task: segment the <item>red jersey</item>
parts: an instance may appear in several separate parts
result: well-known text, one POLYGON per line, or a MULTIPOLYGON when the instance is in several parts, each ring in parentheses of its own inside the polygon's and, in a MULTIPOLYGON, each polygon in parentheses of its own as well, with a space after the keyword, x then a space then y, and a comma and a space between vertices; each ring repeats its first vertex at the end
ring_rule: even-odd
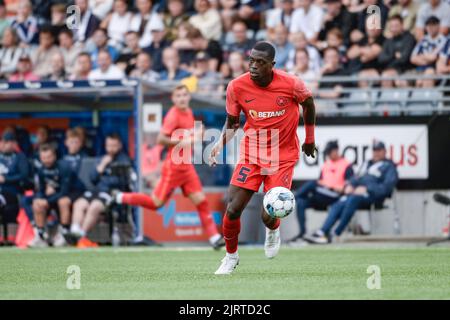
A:
POLYGON ((240 149, 240 162, 254 163, 267 168, 273 163, 298 160, 300 151, 297 130, 300 115, 299 104, 313 95, 301 80, 280 70, 273 70, 273 81, 266 87, 260 87, 251 80, 249 72, 244 74, 230 82, 227 88, 226 105, 227 114, 238 116, 242 110, 247 118, 244 127, 245 135, 241 142, 240 149))
MULTIPOLYGON (((162 128, 162 133, 175 139, 180 139, 191 135, 194 128, 194 122, 195 120, 191 109, 182 110, 174 106, 172 106, 164 118, 162 128)), ((185 170, 192 165, 191 152, 188 154, 184 154, 182 149, 175 146, 169 147, 169 149, 163 166, 168 166, 172 169, 179 170, 185 170)))

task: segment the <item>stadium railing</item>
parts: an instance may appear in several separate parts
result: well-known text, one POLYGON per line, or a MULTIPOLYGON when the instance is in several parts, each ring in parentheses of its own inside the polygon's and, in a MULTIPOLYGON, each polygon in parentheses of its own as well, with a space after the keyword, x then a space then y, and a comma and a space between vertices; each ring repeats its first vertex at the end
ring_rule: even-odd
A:
MULTIPOLYGON (((313 83, 327 84, 328 89, 312 89, 317 105, 317 113, 324 116, 347 115, 354 116, 425 115, 435 113, 441 114, 450 112, 450 75, 427 75, 412 74, 393 77, 373 77, 367 78, 355 76, 335 77, 323 77, 307 81, 313 83), (390 81, 403 82, 407 85, 400 87, 386 88, 379 85, 383 81, 390 81), (435 80, 435 87, 420 88, 415 86, 416 82, 423 80, 435 80), (323 94, 332 92, 337 85, 341 86, 335 98, 322 98, 323 94), (358 82, 365 82, 365 87, 358 87, 358 82)), ((198 92, 194 92, 195 100, 207 102, 213 107, 223 108, 225 104, 225 89, 227 82, 222 80, 200 79, 197 84, 198 92), (210 90, 215 86, 216 90, 210 90)), ((168 91, 180 82, 177 81, 161 81, 156 84, 147 84, 151 87, 168 91)))

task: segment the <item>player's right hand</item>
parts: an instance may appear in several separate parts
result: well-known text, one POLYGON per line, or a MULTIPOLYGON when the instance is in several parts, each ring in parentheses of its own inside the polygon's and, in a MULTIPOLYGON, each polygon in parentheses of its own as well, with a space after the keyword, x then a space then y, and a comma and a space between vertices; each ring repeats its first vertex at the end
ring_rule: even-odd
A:
POLYGON ((216 156, 220 154, 221 147, 220 144, 215 144, 213 147, 209 156, 209 165, 213 167, 217 164, 217 161, 216 156))
POLYGON ((318 150, 315 145, 315 143, 304 143, 302 146, 302 151, 308 156, 315 158, 315 153, 319 151, 318 150))

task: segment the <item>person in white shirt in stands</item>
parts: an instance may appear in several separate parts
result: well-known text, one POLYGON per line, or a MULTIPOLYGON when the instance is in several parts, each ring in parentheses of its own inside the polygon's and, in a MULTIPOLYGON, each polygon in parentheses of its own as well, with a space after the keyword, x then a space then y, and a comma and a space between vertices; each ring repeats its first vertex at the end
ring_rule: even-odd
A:
POLYGON ((209 40, 214 40, 219 41, 221 37, 222 33, 222 27, 221 18, 218 10, 211 7, 211 3, 207 0, 195 0, 195 10, 198 12, 192 16, 189 21, 193 26, 200 30, 204 37, 209 40))
POLYGON ((266 14, 266 19, 265 23, 268 34, 268 39, 272 39, 275 28, 279 25, 283 25, 289 30, 293 22, 292 17, 294 9, 293 4, 293 0, 275 0, 276 4, 274 9, 268 10, 266 14))
POLYGON ((124 78, 125 76, 124 72, 117 66, 113 64, 110 54, 107 50, 103 49, 99 51, 98 56, 97 63, 99 67, 93 70, 89 73, 88 80, 116 80, 124 78))
POLYGON ((152 10, 152 0, 136 0, 136 6, 139 12, 135 14, 131 20, 131 30, 138 32, 141 38, 140 39, 139 44, 141 48, 149 47, 152 43, 152 34, 151 30, 164 29, 164 25, 162 20, 158 14, 152 10))
POLYGON ((130 31, 131 25, 132 13, 128 9, 127 0, 115 0, 114 5, 114 9, 101 23, 100 27, 107 30, 109 40, 108 44, 120 49, 123 47, 124 42, 126 33, 130 31))
POLYGON ((89 0, 89 7, 94 15, 101 20, 103 20, 111 10, 112 9, 114 0, 89 0))
POLYGON ((323 25, 324 15, 324 10, 320 7, 312 3, 312 0, 298 0, 299 6, 294 12, 292 16, 292 22, 290 28, 290 33, 295 33, 300 31, 304 33, 309 43, 314 42, 317 38, 320 31, 323 25))
POLYGON ((288 60, 286 63, 286 68, 289 70, 293 69, 295 64, 295 56, 297 51, 301 49, 305 49, 308 53, 309 59, 310 69, 314 71, 314 72, 318 72, 321 66, 321 59, 319 51, 313 46, 308 44, 305 34, 302 32, 298 32, 290 35, 290 41, 294 47, 294 50, 290 50, 288 60))
POLYGON ((8 27, 4 31, 2 39, 2 47, 0 50, 0 78, 8 78, 10 74, 15 73, 16 69, 19 59, 23 52, 22 48, 18 47, 18 40, 17 36, 15 32, 12 28, 8 27))

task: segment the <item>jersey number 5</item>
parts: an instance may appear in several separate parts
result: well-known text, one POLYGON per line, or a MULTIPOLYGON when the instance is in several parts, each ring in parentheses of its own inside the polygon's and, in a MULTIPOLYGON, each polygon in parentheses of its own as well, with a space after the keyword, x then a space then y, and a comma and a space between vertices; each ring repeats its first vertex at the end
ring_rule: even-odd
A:
POLYGON ((245 182, 248 176, 248 173, 251 171, 250 168, 246 167, 241 167, 240 172, 239 170, 238 178, 236 180, 243 183, 245 182))

